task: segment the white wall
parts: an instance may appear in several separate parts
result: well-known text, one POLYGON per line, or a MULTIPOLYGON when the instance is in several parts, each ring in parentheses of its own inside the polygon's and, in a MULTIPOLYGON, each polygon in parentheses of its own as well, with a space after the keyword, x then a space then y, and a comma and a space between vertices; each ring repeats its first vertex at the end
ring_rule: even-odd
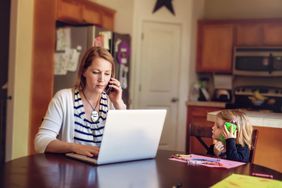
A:
POLYGON ((181 44, 180 70, 179 74, 180 78, 179 90, 178 91, 179 95, 178 120, 178 126, 176 132, 177 132, 176 141, 177 145, 175 150, 179 150, 184 151, 185 145, 186 121, 186 105, 189 81, 189 63, 191 52, 191 43, 192 1, 190 0, 184 0, 172 1, 174 8, 175 12, 175 16, 170 13, 165 7, 163 7, 153 14, 152 11, 155 5, 156 1, 148 0, 138 1, 140 0, 135 0, 134 9, 134 14, 133 45, 134 51, 133 55, 135 64, 133 67, 134 77, 133 84, 134 82, 134 107, 139 103, 137 103, 138 97, 138 88, 140 80, 140 71, 139 73, 141 61, 140 63, 141 49, 141 41, 142 23, 145 21, 152 21, 168 23, 175 23, 180 25, 182 30, 181 31, 182 36, 180 38, 182 39, 181 44))
POLYGON ((186 102, 188 98, 189 88, 190 82, 194 82, 196 78, 195 69, 195 56, 196 34, 196 21, 199 17, 203 17, 204 0, 182 0, 172 1, 176 15, 172 15, 165 7, 163 7, 153 14, 152 12, 156 2, 156 0, 96 0, 96 2, 114 9, 117 11, 115 22, 115 31, 119 32, 130 33, 132 37, 132 54, 131 77, 131 98, 133 103, 132 108, 138 108, 138 87, 140 80, 140 71, 141 39, 142 23, 145 21, 154 21, 168 23, 175 23, 181 25, 182 31, 181 30, 182 35, 181 50, 180 55, 181 53, 180 61, 181 59, 180 72, 179 99, 179 106, 178 113, 179 111, 178 122, 179 126, 177 128, 177 147, 174 149, 184 151, 185 146, 186 122, 186 102))
POLYGON ((133 21, 133 0, 91 0, 97 3, 113 9, 116 11, 115 17, 114 30, 115 32, 122 33, 127 33, 132 35, 132 33, 133 25, 132 27, 133 21))

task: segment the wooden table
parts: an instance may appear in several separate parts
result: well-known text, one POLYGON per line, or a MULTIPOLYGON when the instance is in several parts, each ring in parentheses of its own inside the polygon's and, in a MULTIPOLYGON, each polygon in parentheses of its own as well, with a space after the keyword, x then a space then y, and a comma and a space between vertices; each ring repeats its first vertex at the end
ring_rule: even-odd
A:
POLYGON ((137 161, 96 166, 69 158, 61 154, 38 154, 24 157, 13 160, 6 163, 1 167, 0 174, 0 187, 21 187, 26 188, 35 187, 39 188, 50 187, 92 187, 90 188, 99 187, 105 188, 118 187, 140 187, 145 188, 172 187, 178 185, 181 187, 209 187, 233 173, 250 175, 253 172, 271 174, 276 179, 282 180, 281 173, 262 166, 252 164, 248 164, 232 169, 220 169, 197 166, 189 166, 184 163, 168 160, 168 157, 175 152, 167 151, 159 151, 156 159, 152 159, 137 161))

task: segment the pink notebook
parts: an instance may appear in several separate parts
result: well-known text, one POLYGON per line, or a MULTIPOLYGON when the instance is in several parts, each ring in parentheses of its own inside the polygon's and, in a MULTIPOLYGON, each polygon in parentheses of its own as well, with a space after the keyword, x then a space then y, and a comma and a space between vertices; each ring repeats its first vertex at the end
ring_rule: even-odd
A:
POLYGON ((198 165, 215 168, 224 168, 228 169, 233 168, 246 164, 246 163, 228 160, 217 158, 199 155, 193 154, 186 155, 184 154, 176 154, 172 156, 168 159, 171 160, 186 163, 189 165, 198 165))

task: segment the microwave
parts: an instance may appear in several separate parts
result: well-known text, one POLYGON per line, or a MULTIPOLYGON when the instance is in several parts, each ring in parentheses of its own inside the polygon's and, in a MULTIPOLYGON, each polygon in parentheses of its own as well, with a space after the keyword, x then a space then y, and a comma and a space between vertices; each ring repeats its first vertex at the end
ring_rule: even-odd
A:
POLYGON ((234 51, 233 70, 233 74, 235 75, 254 76, 265 76, 269 77, 274 76, 281 76, 282 78, 282 47, 262 48, 236 47, 234 51))

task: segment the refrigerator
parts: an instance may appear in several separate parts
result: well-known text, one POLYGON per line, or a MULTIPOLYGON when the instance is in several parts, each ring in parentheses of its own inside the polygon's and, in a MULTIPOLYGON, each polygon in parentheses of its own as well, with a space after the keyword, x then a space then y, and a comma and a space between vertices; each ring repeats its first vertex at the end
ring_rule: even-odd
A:
POLYGON ((54 68, 54 86, 53 91, 55 93, 61 89, 67 88, 71 88, 74 86, 77 74, 77 71, 80 60, 87 49, 92 46, 101 46, 109 50, 114 58, 115 64, 115 77, 120 81, 123 92, 123 99, 128 108, 130 104, 129 88, 130 80, 129 70, 130 72, 131 44, 131 38, 129 34, 122 34, 109 31, 104 29, 100 27, 92 26, 58 26, 56 34, 56 48, 54 56, 55 65, 54 68))

